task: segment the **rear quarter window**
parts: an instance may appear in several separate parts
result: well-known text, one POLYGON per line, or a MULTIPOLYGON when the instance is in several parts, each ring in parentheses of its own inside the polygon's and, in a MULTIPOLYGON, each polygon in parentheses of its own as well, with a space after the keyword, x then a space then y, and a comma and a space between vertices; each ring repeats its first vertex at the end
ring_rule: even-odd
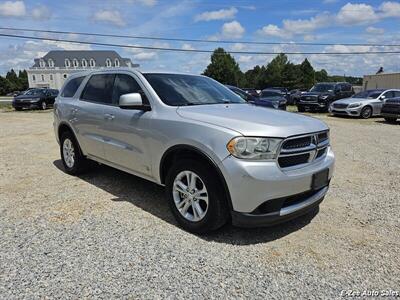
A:
POLYGON ((86 76, 81 76, 83 77, 78 77, 70 80, 66 85, 63 90, 61 94, 62 97, 73 97, 85 77, 86 76))

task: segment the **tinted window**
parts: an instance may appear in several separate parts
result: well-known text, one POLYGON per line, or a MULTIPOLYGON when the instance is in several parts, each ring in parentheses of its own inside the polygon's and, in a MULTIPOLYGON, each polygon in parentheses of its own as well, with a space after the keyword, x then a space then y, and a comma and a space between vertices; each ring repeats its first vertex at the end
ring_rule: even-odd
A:
MULTIPOLYGON (((66 85, 61 95, 63 97, 73 97, 83 80, 85 78, 83 77, 78 77, 69 81, 66 85)), ((53 96, 54 94, 57 95, 58 93, 58 91, 52 92, 53 96)))
POLYGON ((373 92, 369 93, 368 98, 372 99, 376 99, 377 98, 381 95, 382 91, 375 91, 377 92, 373 92))
POLYGON ((331 84, 316 84, 315 86, 311 88, 310 92, 333 92, 335 89, 335 85, 331 84))
POLYGON ((282 97, 282 94, 277 92, 271 91, 262 91, 261 96, 262 97, 282 97))
POLYGON ((112 100, 113 98, 113 103, 117 104, 119 103, 119 99, 121 95, 132 93, 139 93, 141 90, 141 88, 134 78, 128 75, 124 74, 117 74, 115 80, 113 93, 112 100))
POLYGON ((394 91, 394 97, 400 97, 400 91, 394 91))
POLYGON ((43 90, 39 89, 31 89, 24 93, 24 95, 36 96, 40 96, 43 95, 43 90))
POLYGON ((239 95, 239 96, 245 100, 247 99, 247 95, 246 92, 243 91, 237 88, 232 88, 234 87, 230 88, 232 91, 239 95))
POLYGON ((115 75, 113 74, 98 74, 90 77, 90 78, 83 92, 82 97, 84 100, 96 102, 108 104, 112 104, 113 87, 115 75))
POLYGON ((390 91, 383 94, 384 95, 386 99, 395 97, 394 92, 392 91, 390 91))
POLYGON ((343 92, 344 90, 346 92, 351 91, 351 85, 345 84, 343 84, 341 88, 343 92))
POLYGON ((247 103, 242 98, 221 84, 207 77, 190 75, 170 74, 149 74, 143 74, 163 102, 168 105, 175 106, 211 104, 230 103, 247 103))

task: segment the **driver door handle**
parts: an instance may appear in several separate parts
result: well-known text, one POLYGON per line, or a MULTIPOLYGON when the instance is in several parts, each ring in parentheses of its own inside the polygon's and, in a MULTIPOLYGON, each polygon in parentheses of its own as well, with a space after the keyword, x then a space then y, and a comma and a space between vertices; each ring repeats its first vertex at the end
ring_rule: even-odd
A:
POLYGON ((112 120, 116 117, 114 115, 106 113, 105 115, 104 113, 104 118, 110 120, 112 120))

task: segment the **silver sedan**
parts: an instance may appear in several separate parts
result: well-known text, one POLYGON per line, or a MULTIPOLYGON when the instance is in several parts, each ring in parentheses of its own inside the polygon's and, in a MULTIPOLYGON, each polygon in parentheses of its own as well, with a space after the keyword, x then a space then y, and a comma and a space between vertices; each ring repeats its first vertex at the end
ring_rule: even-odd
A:
POLYGON ((331 104, 329 110, 331 114, 336 115, 344 115, 348 116, 361 117, 366 119, 371 117, 380 115, 383 104, 386 99, 392 98, 400 96, 400 90, 394 89, 387 90, 381 89, 375 90, 369 90, 361 92, 353 96, 354 97, 338 100, 331 104))

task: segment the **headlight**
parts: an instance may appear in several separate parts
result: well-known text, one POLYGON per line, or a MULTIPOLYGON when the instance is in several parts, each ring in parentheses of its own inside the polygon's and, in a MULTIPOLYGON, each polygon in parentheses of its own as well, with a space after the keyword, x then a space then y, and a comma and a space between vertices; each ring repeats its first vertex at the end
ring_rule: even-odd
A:
POLYGON ((279 108, 279 102, 273 102, 273 104, 272 104, 275 109, 279 108))
POLYGON ((325 100, 330 97, 328 95, 324 95, 319 97, 321 98, 319 99, 325 100))
POLYGON ((271 160, 276 158, 279 149, 282 141, 282 139, 276 138, 250 137, 236 137, 227 144, 227 148, 230 153, 234 156, 238 158, 244 159, 261 160, 271 160))
POLYGON ((355 108, 361 106, 361 103, 353 103, 349 105, 348 108, 355 108))

